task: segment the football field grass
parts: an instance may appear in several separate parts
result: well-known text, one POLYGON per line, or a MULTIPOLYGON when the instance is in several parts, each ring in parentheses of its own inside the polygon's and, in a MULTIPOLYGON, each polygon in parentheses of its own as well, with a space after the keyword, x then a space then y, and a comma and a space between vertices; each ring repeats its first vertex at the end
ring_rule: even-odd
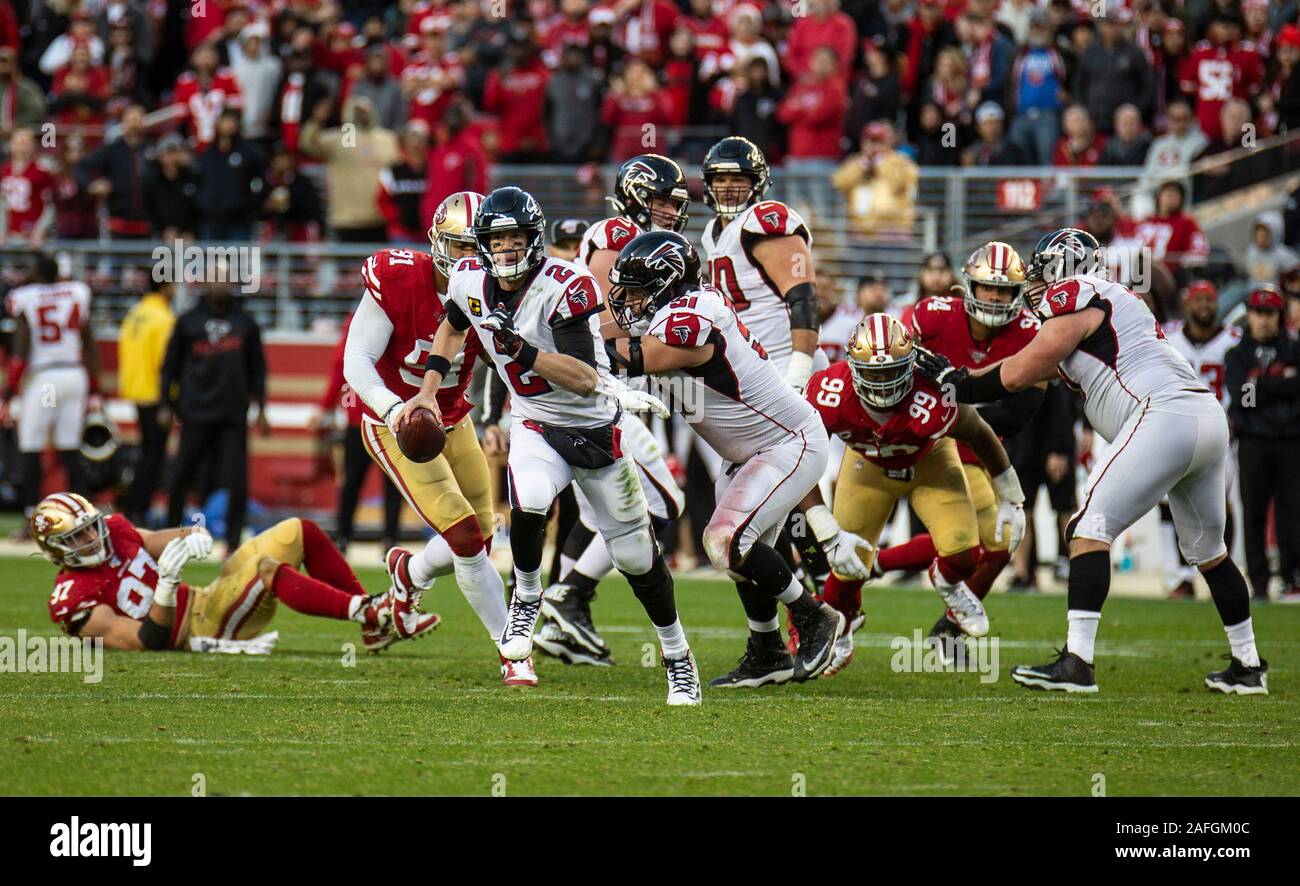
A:
MULTIPOLYGON (((1275 605, 1254 612, 1260 648, 1270 663, 1270 697, 1224 697, 1204 689, 1203 674, 1222 665, 1225 639, 1212 604, 1112 598, 1105 609, 1098 650, 1100 694, 1088 697, 1032 692, 1009 682, 1012 665, 1047 661, 1064 634, 1065 601, 1061 596, 991 598, 992 634, 1000 640, 998 681, 983 684, 978 673, 904 673, 891 669, 893 638, 927 630, 941 610, 933 591, 868 589, 856 661, 836 678, 753 691, 706 691, 702 708, 668 708, 649 624, 622 581, 603 584, 594 611, 619 664, 611 669, 569 667, 539 656, 540 689, 502 688, 493 649, 461 595, 444 579, 423 604, 446 618, 435 634, 375 656, 347 656, 344 644, 358 643, 356 625, 302 617, 282 607, 271 625, 282 637, 272 657, 107 652, 101 682, 87 685, 80 674, 0 673, 0 794, 187 794, 200 781, 209 795, 266 794, 754 794, 1087 795, 1103 782, 1106 794, 1300 794, 1300 694, 1300 608, 1275 605)), ((681 579, 677 588, 682 615, 705 680, 730 668, 744 646, 743 616, 729 584, 681 579)), ((0 560, 0 636, 56 632, 44 613, 52 567, 33 558, 0 560)), ((361 578, 376 592, 384 586, 381 570, 364 570, 361 578)), ((204 564, 186 572, 190 581, 207 581, 214 567, 204 564)))

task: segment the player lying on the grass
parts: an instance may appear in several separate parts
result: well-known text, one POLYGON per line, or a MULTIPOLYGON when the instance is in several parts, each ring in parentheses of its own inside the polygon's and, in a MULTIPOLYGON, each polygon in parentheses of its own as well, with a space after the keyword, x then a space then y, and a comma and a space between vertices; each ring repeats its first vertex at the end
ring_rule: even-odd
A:
MULTIPOLYGON (((679 398, 684 420, 724 458, 716 489, 717 507, 702 536, 711 563, 734 578, 751 629, 746 651, 735 670, 710 682, 714 688, 748 687, 816 678, 830 662, 832 648, 848 624, 839 613, 813 598, 772 546, 792 509, 814 488, 826 465, 829 442, 816 413, 774 369, 764 349, 719 290, 699 283, 700 259, 687 240, 673 231, 641 234, 624 247, 610 272, 609 305, 617 324, 631 336, 610 342, 611 356, 628 376, 663 375, 694 385, 679 398), (777 615, 777 600, 786 604, 805 642, 793 658, 782 643, 777 615)), ((851 545, 839 536, 825 540, 832 549, 856 561, 851 545)))
MULTIPOLYGON (((361 271, 363 293, 354 315, 345 346, 344 377, 363 403, 362 439, 368 453, 400 491, 413 510, 437 534, 416 554, 399 546, 384 555, 394 591, 394 627, 400 636, 420 620, 419 599, 438 576, 454 573, 460 589, 495 643, 506 623, 505 589, 500 575, 487 557, 494 526, 490 471, 469 414, 472 406, 465 395, 482 348, 473 339, 449 368, 437 393, 447 440, 442 452, 428 462, 417 462, 405 456, 394 437, 395 422, 405 401, 419 394, 426 358, 446 312, 443 302, 452 266, 461 258, 476 254, 469 228, 484 196, 473 192, 457 192, 440 203, 429 230, 431 252, 402 249, 384 249, 368 258, 361 271)), ((529 657, 517 662, 498 656, 503 683, 510 686, 535 686, 538 681, 529 657)), ((505 444, 499 428, 485 428, 484 446, 499 452, 505 444)))
MULTIPOLYGON (((1009 245, 994 240, 974 251, 961 270, 964 288, 954 287, 952 295, 927 297, 903 314, 902 322, 911 328, 914 342, 948 358, 954 365, 975 368, 1005 358, 1030 342, 1039 328, 1039 321, 1022 307, 1021 294, 1025 280, 1025 267, 1018 253, 1009 245)), ((980 563, 966 583, 982 602, 1011 556, 1010 537, 1001 532, 997 519, 999 502, 988 472, 968 444, 959 442, 957 447, 976 510, 981 546, 980 563)), ((978 407, 980 417, 1003 439, 1014 435, 1030 422, 1044 399, 1045 381, 1020 392, 1015 397, 978 407)), ((917 571, 927 569, 937 556, 933 538, 926 532, 902 544, 880 550, 872 566, 873 576, 894 570, 917 571)), ((946 657, 962 631, 955 619, 946 611, 930 629, 930 637, 938 639, 940 654, 946 657)))
POLYGON ((1041 238, 1027 268, 1026 304, 1044 321, 1038 335, 1024 349, 986 370, 957 369, 941 356, 920 352, 920 371, 944 389, 944 397, 964 403, 997 401, 1058 374, 1083 395, 1086 415, 1095 431, 1114 444, 1089 477, 1085 501, 1066 528, 1070 549, 1067 643, 1053 663, 1012 669, 1012 679, 1029 687, 1095 693, 1094 643, 1111 576, 1110 547, 1115 538, 1168 496, 1182 553, 1204 575, 1232 648, 1229 667, 1206 676, 1207 687, 1226 693, 1267 694, 1267 666, 1256 650, 1245 580, 1225 549, 1224 470, 1230 452, 1228 422, 1216 397, 1168 341, 1141 296, 1105 277, 1104 259, 1095 236, 1067 227, 1041 238))
MULTIPOLYGON (((965 442, 991 476, 990 484, 997 497, 993 537, 1013 551, 1025 532, 1024 495, 1001 442, 973 407, 943 401, 938 386, 914 373, 917 350, 905 326, 885 313, 865 316, 848 344, 846 360, 812 376, 807 394, 829 432, 838 435, 847 445, 837 480, 833 511, 826 508, 816 487, 803 504, 812 534, 819 539, 832 538, 842 530, 861 537, 869 559, 895 504, 905 496, 931 535, 938 556, 929 567, 930 578, 962 632, 979 638, 987 633, 989 625, 982 603, 966 584, 980 565, 980 525, 968 480, 957 451, 957 442, 965 442)), ((836 568, 824 586, 824 600, 850 618, 861 608, 862 577, 836 568)), ((839 642, 829 675, 843 669, 853 658, 852 634, 839 642)))
MULTIPOLYGON (((74 493, 55 493, 42 500, 31 517, 32 534, 45 557, 60 566, 49 602, 50 618, 67 632, 83 638, 102 637, 107 648, 135 650, 236 650, 269 652, 275 635, 261 635, 275 613, 277 600, 303 614, 358 622, 366 650, 379 651, 399 639, 391 628, 391 593, 369 596, 341 554, 315 522, 296 518, 285 520, 242 544, 221 565, 218 578, 202 588, 181 583, 182 570, 191 559, 204 559, 212 550, 212 538, 203 528, 191 527, 152 531, 135 528, 122 514, 105 515, 86 499, 74 493)), ((439 625, 437 614, 424 614, 409 637, 422 635, 439 625)))
POLYGON ((672 577, 651 531, 646 499, 635 468, 620 446, 622 409, 646 405, 652 398, 613 383, 597 320, 604 303, 593 276, 579 266, 543 255, 545 219, 534 197, 516 187, 493 190, 480 207, 472 231, 479 255, 456 264, 447 296, 447 316, 434 337, 421 390, 404 408, 396 423, 400 431, 420 407, 440 416, 436 392, 472 331, 511 390, 513 407, 508 462, 511 538, 515 583, 506 626, 497 644, 501 655, 515 661, 528 657, 542 601, 541 566, 546 523, 557 495, 572 482, 586 495, 614 565, 624 574, 658 634, 668 683, 668 705, 695 705, 701 702, 698 671, 677 612, 672 577))

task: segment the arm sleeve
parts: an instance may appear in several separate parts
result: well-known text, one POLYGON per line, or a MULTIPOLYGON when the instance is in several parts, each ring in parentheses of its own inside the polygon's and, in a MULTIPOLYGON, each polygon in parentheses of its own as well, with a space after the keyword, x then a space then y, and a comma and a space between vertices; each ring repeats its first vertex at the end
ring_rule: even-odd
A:
POLYGON ((486 418, 486 424, 495 425, 500 423, 509 394, 506 384, 497 372, 493 371, 490 374, 490 406, 486 418))
MULTIPOLYGON (((470 329, 471 322, 458 305, 449 299, 445 301, 446 315, 446 322, 450 323, 453 329, 459 332, 464 332, 470 329)), ((391 333, 391 323, 390 325, 390 335, 391 333)))
POLYGON ((576 317, 558 321, 553 327, 553 332, 557 353, 570 355, 594 368, 597 367, 595 348, 596 339, 592 332, 589 317, 576 317))
POLYGON ((392 322, 368 293, 363 295, 351 322, 344 349, 343 374, 347 383, 376 416, 382 417, 395 405, 401 402, 401 397, 389 390, 375 368, 376 364, 387 348, 394 329, 392 322))

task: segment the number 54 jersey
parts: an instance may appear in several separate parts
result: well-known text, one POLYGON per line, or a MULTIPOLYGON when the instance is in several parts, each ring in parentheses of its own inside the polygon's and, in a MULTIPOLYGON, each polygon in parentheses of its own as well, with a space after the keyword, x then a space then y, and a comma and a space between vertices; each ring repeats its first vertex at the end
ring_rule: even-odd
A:
POLYGON ((583 396, 552 385, 544 378, 496 350, 492 332, 481 327, 483 320, 502 303, 512 313, 514 328, 525 341, 545 353, 560 353, 555 336, 555 327, 575 322, 585 324, 590 332, 595 369, 603 377, 609 374, 609 360, 599 333, 600 314, 604 306, 594 277, 585 269, 573 263, 549 257, 536 267, 519 289, 509 293, 500 289, 495 278, 485 272, 476 258, 461 258, 451 273, 447 296, 450 322, 460 331, 471 328, 512 393, 511 411, 516 418, 567 427, 594 427, 611 423, 619 410, 613 398, 603 393, 583 396))
POLYGON ((810 379, 806 396, 819 414, 828 432, 842 439, 847 446, 886 471, 904 471, 912 467, 931 451, 939 440, 948 434, 957 419, 957 404, 945 405, 937 385, 916 374, 912 390, 891 411, 879 412, 866 408, 853 387, 849 363, 841 362, 814 374, 810 379))

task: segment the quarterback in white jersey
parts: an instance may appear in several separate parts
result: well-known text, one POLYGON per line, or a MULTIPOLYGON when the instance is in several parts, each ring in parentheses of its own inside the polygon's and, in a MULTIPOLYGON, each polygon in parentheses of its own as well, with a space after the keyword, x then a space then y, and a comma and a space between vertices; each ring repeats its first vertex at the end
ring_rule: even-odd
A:
POLYGON ((576 483, 592 506, 598 530, 606 542, 612 562, 624 574, 657 630, 669 685, 668 704, 700 704, 699 675, 676 610, 672 578, 651 532, 646 500, 634 464, 622 451, 618 422, 622 405, 643 405, 654 398, 618 387, 608 376, 609 361, 597 328, 603 303, 593 277, 577 265, 544 256, 544 218, 533 196, 516 187, 493 190, 479 208, 471 232, 477 243, 478 259, 463 259, 453 267, 446 301, 447 317, 434 336, 420 393, 406 404, 395 422, 399 438, 413 411, 424 407, 440 418, 436 391, 471 330, 477 336, 513 395, 508 464, 515 587, 498 649, 506 659, 521 660, 531 653, 534 629, 542 607, 541 564, 546 522, 555 497, 570 483, 576 483))
POLYGON ((717 507, 702 536, 711 564, 735 577, 752 631, 740 668, 710 683, 720 688, 814 679, 829 663, 833 645, 845 629, 845 617, 811 596, 772 546, 787 517, 816 484, 825 467, 829 449, 827 434, 814 409, 776 373, 763 347, 719 290, 699 283, 700 259, 687 241, 674 231, 642 234, 623 249, 611 272, 610 310, 619 326, 632 335, 617 341, 618 361, 630 376, 658 375, 686 383, 679 396, 683 418, 725 459, 716 488, 717 507), (802 640, 794 658, 781 644, 776 601, 787 603, 802 640))
POLYGON ((716 214, 706 225, 701 239, 712 285, 724 293, 753 334, 762 342, 776 368, 792 387, 802 391, 813 371, 827 365, 818 348, 819 308, 811 250, 812 236, 807 224, 794 210, 780 202, 762 200, 770 181, 767 163, 760 150, 750 140, 730 136, 712 146, 702 164, 706 203, 716 214))
POLYGON ((974 372, 954 367, 927 351, 918 365, 959 402, 978 403, 1001 399, 1059 373, 1084 399, 1088 422, 1113 445, 1090 475, 1084 504, 1066 526, 1070 547, 1068 641, 1055 662, 1043 666, 1013 668, 1012 679, 1026 686, 1075 692, 1097 692, 1093 659, 1096 632, 1111 576, 1110 547, 1115 538, 1168 495, 1181 551, 1204 575, 1228 636, 1233 660, 1227 669, 1206 675, 1206 686, 1225 693, 1266 694, 1267 665, 1256 650, 1245 578, 1228 556, 1224 540, 1225 520, 1224 473, 1229 454, 1228 422, 1216 398, 1171 345, 1140 296, 1105 278, 1101 248, 1092 234, 1069 227, 1045 236, 1037 245, 1027 271, 1026 302, 1042 321, 1041 330, 1027 346, 994 366, 974 372))
POLYGON ((14 288, 6 298, 6 313, 15 321, 7 390, 4 395, 3 412, 9 414, 13 397, 20 397, 16 436, 23 459, 22 500, 27 513, 39 502, 42 479, 40 453, 52 443, 68 472, 70 490, 87 494, 79 455, 89 398, 94 397, 99 373, 99 362, 91 322, 91 291, 83 281, 59 281, 56 261, 43 255, 36 257, 32 283, 14 288))

